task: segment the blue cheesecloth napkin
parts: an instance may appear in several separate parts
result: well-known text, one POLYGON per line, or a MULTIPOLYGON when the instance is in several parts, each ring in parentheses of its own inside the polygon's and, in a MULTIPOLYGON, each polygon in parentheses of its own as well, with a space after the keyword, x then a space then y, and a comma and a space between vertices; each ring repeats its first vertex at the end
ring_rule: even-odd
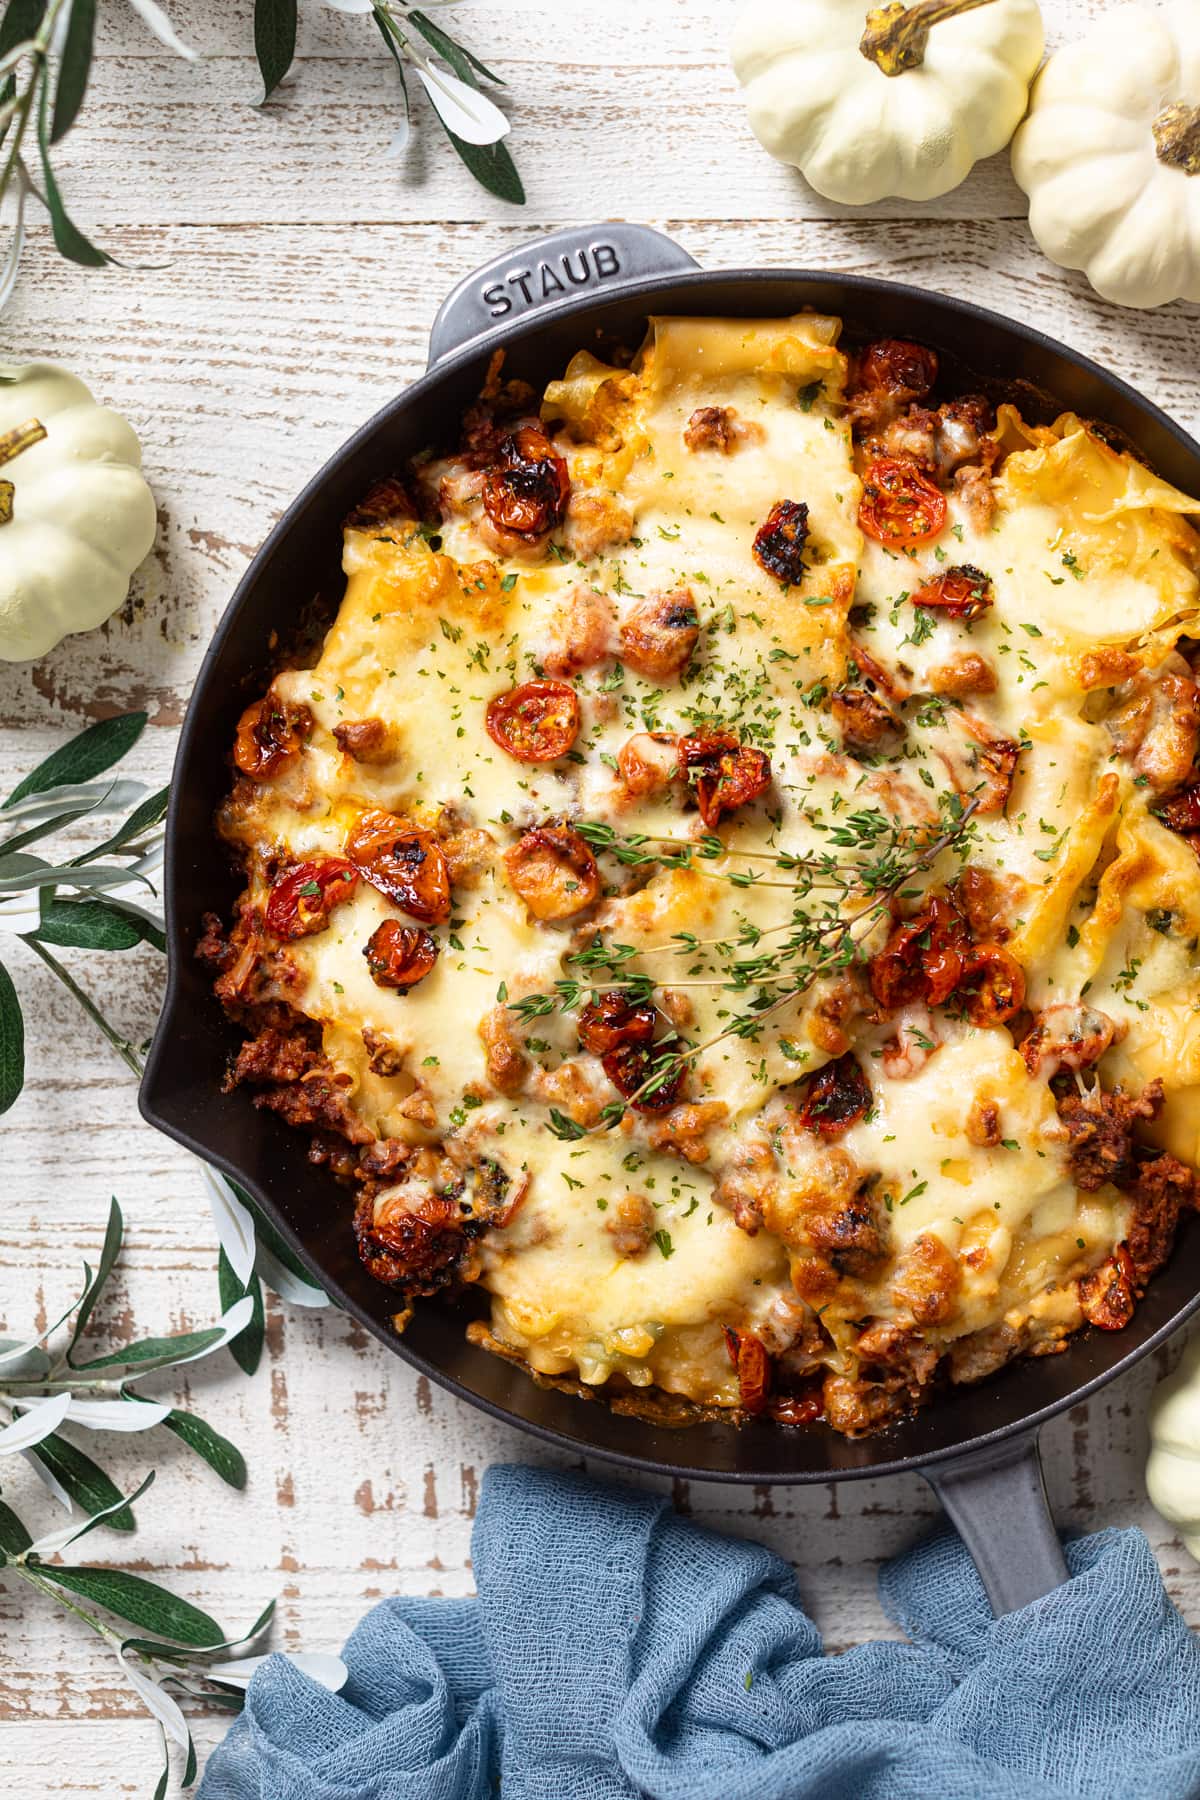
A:
POLYGON ((793 1569, 761 1545, 723 1537, 679 1519, 662 1498, 543 1469, 500 1465, 487 1472, 473 1542, 477 1599, 389 1598, 365 1615, 343 1652, 351 1676, 340 1694, 328 1693, 277 1654, 252 1677, 245 1710, 208 1762, 198 1800, 809 1800, 1186 1800, 1200 1793, 1200 1644, 1168 1599, 1146 1537, 1136 1529, 1103 1531, 1066 1545, 1071 1581, 1019 1612, 994 1621, 967 1550, 947 1527, 882 1567, 882 1605, 911 1641, 868 1643, 832 1658, 801 1608, 793 1569))

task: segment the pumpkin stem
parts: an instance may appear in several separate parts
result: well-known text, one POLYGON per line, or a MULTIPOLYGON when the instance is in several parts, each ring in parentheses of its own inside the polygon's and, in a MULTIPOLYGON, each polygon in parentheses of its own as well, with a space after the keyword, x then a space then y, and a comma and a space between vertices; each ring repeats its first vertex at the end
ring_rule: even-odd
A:
POLYGON ((1159 160, 1166 166, 1180 169, 1189 176, 1200 175, 1200 106, 1191 106, 1181 103, 1167 105, 1154 121, 1153 130, 1159 160))
POLYGON ((915 0, 914 4, 904 4, 904 0, 889 0, 888 4, 873 8, 867 15, 865 31, 860 43, 860 52, 887 76, 892 77, 922 66, 928 45, 929 31, 934 25, 992 2, 992 0, 915 0))
MULTIPOLYGON (((23 451, 47 437, 47 431, 39 420, 32 418, 0 436, 0 467, 12 460, 23 451)), ((9 523, 13 516, 14 484, 7 480, 0 480, 0 526, 9 523)))

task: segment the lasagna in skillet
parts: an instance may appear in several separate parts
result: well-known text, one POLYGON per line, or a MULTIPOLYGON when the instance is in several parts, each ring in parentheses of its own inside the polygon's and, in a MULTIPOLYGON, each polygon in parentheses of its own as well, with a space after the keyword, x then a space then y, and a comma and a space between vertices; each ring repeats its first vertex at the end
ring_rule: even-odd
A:
POLYGON ((892 339, 842 351, 837 319, 806 315, 775 321, 655 318, 638 356, 607 362, 582 349, 541 397, 494 368, 451 453, 428 454, 366 495, 344 526, 345 597, 314 662, 281 671, 240 720, 220 832, 246 872, 233 921, 209 920, 202 944, 222 1002, 247 1035, 229 1079, 310 1136, 370 1272, 393 1289, 401 1329, 415 1301, 475 1284, 491 1310, 465 1328, 533 1373, 655 1418, 756 1415, 862 1434, 1018 1355, 1054 1353, 1080 1327, 1124 1327, 1195 1198, 1200 1070, 1200 709, 1197 505, 1074 415, 1032 427, 1010 406, 947 390, 932 350, 892 339))

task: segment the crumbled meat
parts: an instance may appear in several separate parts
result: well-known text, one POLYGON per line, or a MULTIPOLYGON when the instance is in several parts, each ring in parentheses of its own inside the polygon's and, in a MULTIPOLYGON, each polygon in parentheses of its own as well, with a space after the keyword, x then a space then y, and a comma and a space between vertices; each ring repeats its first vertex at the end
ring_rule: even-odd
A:
POLYGON ((733 407, 705 406, 693 412, 684 431, 684 441, 688 449, 694 452, 712 449, 724 455, 730 455, 743 444, 762 434, 761 428, 741 421, 733 407))
POLYGON ((1200 1188, 1196 1173, 1172 1155, 1165 1152, 1138 1163, 1133 1180, 1126 1190, 1132 1203, 1132 1212, 1124 1243, 1129 1255, 1136 1287, 1140 1291, 1165 1262, 1173 1246, 1181 1212, 1186 1208, 1197 1206, 1200 1188))
POLYGON ((954 657, 950 661, 931 670, 928 678, 931 691, 941 697, 964 698, 976 695, 987 695, 996 691, 998 680, 995 670, 985 657, 976 653, 965 653, 954 657))
POLYGON ((699 635, 699 620, 694 596, 689 588, 681 587, 668 592, 651 593, 637 603, 621 622, 619 651, 622 662, 653 681, 671 680, 680 676, 692 658, 699 635))
POLYGON ((576 584, 558 606, 550 623, 551 643, 540 659, 546 674, 552 677, 564 677, 605 661, 614 649, 614 613, 611 598, 581 584, 576 584))
POLYGON ((1136 677, 1142 671, 1142 665, 1137 657, 1114 646, 1102 646, 1097 650, 1086 652, 1081 656, 1078 667, 1078 685, 1085 691, 1120 685, 1136 677))
POLYGON ((823 1392, 825 1414, 829 1425, 836 1431, 850 1437, 866 1435, 892 1422, 908 1410, 909 1402, 903 1389, 896 1390, 884 1384, 838 1375, 831 1375, 824 1381, 823 1392))
POLYGON ((1139 1096, 1128 1094, 1119 1086, 1108 1092, 1097 1086, 1082 1095, 1072 1083, 1057 1099, 1057 1110, 1070 1138, 1069 1162, 1076 1185, 1085 1191, 1095 1191, 1107 1183, 1126 1186, 1136 1178, 1133 1132, 1139 1121, 1154 1119, 1163 1102, 1163 1083, 1157 1078, 1147 1084, 1139 1096))
POLYGON ((925 1341, 919 1330, 904 1327, 893 1321, 880 1320, 874 1323, 859 1335, 855 1349, 862 1363, 875 1371, 884 1371, 901 1375, 909 1388, 915 1393, 927 1385, 934 1375, 940 1356, 939 1350, 925 1341))
POLYGON ((1078 1289, 1081 1312, 1089 1323, 1102 1330, 1121 1330, 1132 1320, 1136 1306, 1137 1296, 1130 1257, 1124 1245, 1118 1245, 1109 1258, 1096 1269, 1079 1280, 1078 1289))
POLYGON ((610 1203, 609 1212, 604 1224, 605 1231, 611 1236, 616 1253, 623 1259, 634 1259, 644 1254, 654 1240, 655 1218, 653 1206, 647 1197, 636 1193, 625 1193, 610 1203))
POLYGON ((965 1135, 971 1144, 979 1148, 995 1147, 1001 1143, 1001 1133, 999 1107, 994 1100, 976 1098, 969 1109, 965 1124, 965 1135))
POLYGON ((392 1077, 398 1075, 404 1067, 405 1057, 404 1052, 396 1047, 385 1035, 374 1030, 369 1026, 363 1026, 361 1035, 369 1057, 368 1066, 371 1072, 383 1077, 392 1077))
POLYGON ((421 516, 407 484, 396 477, 386 477, 375 482, 360 503, 350 512, 344 523, 346 530, 371 531, 376 528, 403 522, 417 522, 421 516))
POLYGON ((841 1057, 852 1045, 847 1027, 867 1010, 868 999, 859 971, 852 970, 814 984, 810 994, 810 1010, 807 1025, 808 1034, 815 1046, 833 1058, 841 1057))
POLYGON ((618 774, 623 787, 630 798, 640 798, 667 788, 678 768, 678 755, 675 737, 671 734, 643 732, 632 737, 623 744, 617 756, 618 774))
POLYGON ((1189 675, 1170 670, 1153 678, 1144 678, 1133 685, 1132 692, 1105 722, 1119 754, 1132 760, 1135 773, 1145 784, 1163 790, 1184 781, 1191 770, 1200 740, 1200 690, 1189 675))
POLYGON ((956 905, 965 918, 972 933, 977 939, 1003 943, 1010 937, 1018 921, 1018 913, 1026 892, 1025 884, 1020 877, 998 874, 985 868, 968 865, 955 883, 953 893, 956 905))
POLYGON ((571 918, 594 904, 601 891, 599 868, 587 843, 570 825, 553 823, 528 831, 503 854, 509 883, 536 920, 555 922, 571 918))
POLYGON ((881 754, 894 747, 905 730, 904 724, 880 699, 865 688, 846 687, 835 692, 830 703, 833 716, 841 732, 844 747, 848 753, 857 756, 881 754))
POLYGON ((986 468, 969 465, 956 470, 953 485, 955 495, 962 505, 973 529, 980 534, 990 530, 996 507, 996 497, 990 473, 986 468))
POLYGON ((368 765, 387 763, 394 754, 389 727, 379 717, 371 717, 363 720, 346 722, 334 726, 333 735, 340 749, 355 762, 368 765))
POLYGON ((754 1236, 763 1224, 763 1207, 771 1198, 778 1180, 778 1172, 770 1148, 761 1142, 749 1141, 736 1145, 729 1160, 722 1169, 714 1189, 714 1198, 731 1212, 735 1222, 747 1235, 754 1236))
POLYGON ((956 1258, 935 1234, 923 1233, 917 1237, 900 1258, 891 1283, 891 1290, 897 1304, 908 1308, 916 1325, 926 1327, 943 1323, 952 1315, 961 1282, 961 1268, 956 1258))
POLYGON ((499 1005, 485 1012, 477 1028, 485 1049, 487 1078, 498 1093, 512 1097, 522 1091, 530 1072, 531 1064, 523 1049, 523 1042, 517 1029, 516 1016, 506 1005, 499 1005))
POLYGON ((678 1154, 691 1164, 699 1164, 708 1160, 710 1149, 707 1132, 727 1116, 728 1108, 724 1102, 716 1100, 683 1103, 673 1107, 649 1126, 647 1136, 653 1148, 678 1154))
POLYGON ((970 1384, 981 1380, 995 1372, 1018 1354, 1021 1346, 1017 1332, 1007 1323, 1001 1322, 970 1334, 954 1342, 949 1351, 949 1374, 951 1381, 957 1384, 970 1384))
POLYGON ((627 505, 612 493, 575 490, 571 493, 566 512, 565 539, 569 548, 578 559, 585 561, 606 551, 618 548, 627 543, 633 532, 634 517, 627 505))

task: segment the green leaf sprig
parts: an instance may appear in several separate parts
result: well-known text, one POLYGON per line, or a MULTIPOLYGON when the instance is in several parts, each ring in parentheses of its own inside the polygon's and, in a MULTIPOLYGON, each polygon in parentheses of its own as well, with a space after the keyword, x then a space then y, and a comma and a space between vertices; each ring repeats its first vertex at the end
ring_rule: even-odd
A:
MULTIPOLYGON (((429 16, 429 7, 449 4, 452 0, 427 0, 424 9, 408 0, 374 0, 368 9, 397 67, 405 117, 398 142, 404 142, 412 117, 407 75, 416 74, 450 143, 475 180, 488 192, 513 205, 525 204, 525 191, 518 170, 503 140, 509 129, 508 120, 485 94, 482 83, 503 87, 503 79, 429 16)), ((295 54, 298 0, 255 0, 255 47, 266 101, 291 69, 295 54)))
MULTIPOLYGON (((0 1578, 15 1578, 66 1609, 110 1645, 126 1679, 134 1686, 160 1728, 165 1766, 155 1793, 165 1795, 170 1773, 169 1741, 183 1749, 182 1783, 189 1786, 196 1774, 195 1748, 179 1700, 189 1695, 236 1709, 258 1658, 244 1658, 268 1632, 274 1601, 243 1637, 234 1640, 204 1611, 144 1576, 108 1566, 62 1564, 60 1554, 101 1525, 123 1533, 135 1530, 134 1508, 156 1479, 153 1470, 127 1495, 95 1461, 61 1434, 62 1425, 140 1432, 161 1425, 201 1458, 232 1488, 244 1488, 248 1470, 239 1449, 198 1415, 148 1398, 132 1384, 205 1356, 237 1336, 252 1301, 241 1297, 221 1321, 205 1329, 137 1340, 100 1355, 86 1356, 80 1347, 120 1255, 123 1227, 121 1208, 113 1199, 97 1269, 85 1265, 83 1291, 56 1323, 26 1341, 0 1342, 0 1415, 10 1421, 0 1429, 0 1471, 9 1456, 24 1454, 58 1501, 83 1515, 37 1538, 7 1500, 0 1499, 0 1578)), ((346 1676, 339 1658, 298 1658, 312 1674, 336 1688, 346 1676)))

